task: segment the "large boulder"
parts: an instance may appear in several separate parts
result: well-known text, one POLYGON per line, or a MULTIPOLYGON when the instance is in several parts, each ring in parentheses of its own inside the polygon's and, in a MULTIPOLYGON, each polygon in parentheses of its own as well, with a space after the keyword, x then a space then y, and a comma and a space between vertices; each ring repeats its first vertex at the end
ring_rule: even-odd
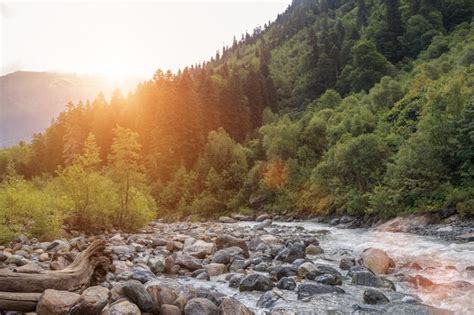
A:
POLYGON ((77 303, 80 297, 80 295, 76 293, 66 291, 62 291, 51 289, 47 289, 42 294, 36 308, 36 313, 39 315, 69 315, 71 307, 77 303))
POLYGON ((267 277, 261 274, 251 274, 242 279, 242 280, 239 286, 239 290, 242 292, 243 291, 266 291, 270 290, 274 287, 274 283, 267 277))
POLYGON ((338 287, 332 286, 331 285, 317 284, 304 283, 302 284, 301 284, 297 287, 298 299, 302 299, 306 298, 311 297, 318 294, 335 293, 345 293, 345 291, 338 287))
POLYGON ((141 311, 150 313, 154 311, 154 306, 153 301, 150 295, 143 285, 143 284, 138 281, 134 280, 129 280, 124 283, 122 289, 125 296, 138 306, 141 311))
POLYGON ((242 249, 244 257, 247 258, 249 257, 249 250, 247 244, 245 240, 234 237, 230 235, 220 235, 216 240, 216 245, 218 249, 222 249, 230 247, 238 247, 242 249))
POLYGON ((244 305, 242 303, 231 297, 226 297, 224 298, 223 298, 219 307, 220 315, 253 315, 254 313, 244 305))
POLYGON ((209 299, 203 298, 193 298, 187 302, 185 307, 184 310, 184 314, 187 315, 217 315, 219 314, 219 310, 215 304, 211 301, 209 299))
POLYGON ((375 248, 368 248, 363 251, 360 256, 360 263, 367 268, 373 272, 377 274, 386 274, 389 268, 395 265, 393 261, 384 250, 379 249, 375 248))
POLYGON ((216 250, 216 246, 214 243, 206 242, 202 240, 197 240, 193 238, 187 238, 184 243, 183 252, 189 255, 199 258, 204 258, 208 255, 212 255, 215 251, 216 250))
POLYGON ((83 291, 77 303, 71 308, 70 313, 72 315, 90 314, 91 315, 99 315, 108 302, 110 292, 107 288, 100 286, 92 286, 83 291))

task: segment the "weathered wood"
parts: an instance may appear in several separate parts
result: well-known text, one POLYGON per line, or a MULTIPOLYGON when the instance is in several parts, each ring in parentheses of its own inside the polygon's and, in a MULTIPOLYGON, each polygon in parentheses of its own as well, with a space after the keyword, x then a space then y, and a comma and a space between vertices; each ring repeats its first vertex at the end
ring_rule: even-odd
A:
POLYGON ((108 269, 110 265, 110 258, 104 254, 105 246, 105 241, 101 240, 95 240, 87 249, 80 253, 72 263, 64 269, 56 271, 44 270, 37 273, 27 273, 17 272, 7 269, 0 270, 0 291, 7 292, 15 292, 40 293, 47 289, 74 291, 80 292, 89 286, 95 280, 94 278, 108 269))
POLYGON ((41 293, 28 293, 6 292, 0 292, 0 311, 6 310, 13 311, 17 311, 26 312, 35 311, 38 302, 41 296, 41 293))

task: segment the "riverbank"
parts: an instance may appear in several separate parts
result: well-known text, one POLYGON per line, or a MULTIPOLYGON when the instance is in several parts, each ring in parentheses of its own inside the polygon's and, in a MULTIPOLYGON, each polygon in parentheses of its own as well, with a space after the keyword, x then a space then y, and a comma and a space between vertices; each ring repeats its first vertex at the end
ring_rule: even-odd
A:
MULTIPOLYGON (((104 239, 113 266, 98 285, 89 289, 86 294, 102 301, 102 314, 112 314, 128 309, 135 315, 143 312, 167 314, 247 314, 268 312, 272 314, 329 313, 342 313, 392 312, 419 314, 437 313, 442 314, 468 314, 474 307, 472 303, 474 267, 474 243, 450 243, 430 237, 361 228, 347 229, 307 220, 298 222, 277 222, 267 216, 258 218, 259 222, 237 221, 237 218, 220 218, 231 223, 212 222, 196 223, 170 223, 154 222, 137 233, 130 234, 116 231, 88 237, 77 233, 68 239, 45 242, 20 237, 5 248, 0 248, 0 268, 60 270, 69 265, 74 257, 95 239, 104 239)), ((45 293, 39 302, 44 309, 56 309, 55 303, 70 302, 62 308, 73 307, 82 295, 58 291, 45 293)), ((39 309, 38 315, 46 314, 39 309)))

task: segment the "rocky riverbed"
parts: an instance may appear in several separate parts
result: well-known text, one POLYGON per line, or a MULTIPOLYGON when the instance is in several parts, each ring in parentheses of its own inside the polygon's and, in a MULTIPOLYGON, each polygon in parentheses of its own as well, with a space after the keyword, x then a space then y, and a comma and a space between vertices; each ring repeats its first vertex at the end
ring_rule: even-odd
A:
POLYGON ((107 239, 107 251, 115 267, 106 276, 104 281, 79 294, 62 291, 46 290, 37 306, 37 314, 187 314, 364 314, 368 313, 409 314, 472 314, 474 310, 474 242, 449 242, 428 236, 388 232, 384 230, 346 229, 310 221, 296 222, 277 222, 268 217, 261 217, 258 222, 245 222, 224 218, 219 222, 170 224, 154 222, 135 235, 116 231, 92 237, 77 234, 68 239, 45 243, 21 236, 7 247, 0 247, 0 268, 26 267, 59 270, 65 267, 96 238, 107 239))

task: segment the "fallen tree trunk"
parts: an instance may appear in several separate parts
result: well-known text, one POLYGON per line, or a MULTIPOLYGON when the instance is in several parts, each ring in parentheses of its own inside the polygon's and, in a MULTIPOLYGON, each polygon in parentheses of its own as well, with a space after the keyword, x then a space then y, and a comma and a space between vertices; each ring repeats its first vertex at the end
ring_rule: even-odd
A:
POLYGON ((6 292, 0 292, 0 311, 6 310, 11 311, 30 312, 36 310, 36 306, 40 298, 42 293, 28 293, 6 292))
POLYGON ((64 290, 76 292, 81 292, 89 286, 99 277, 104 276, 110 265, 110 259, 104 252, 106 243, 102 240, 95 240, 87 249, 80 253, 72 263, 64 269, 56 271, 47 270, 43 270, 36 273, 29 273, 17 272, 7 269, 0 270, 0 291, 7 292, 40 293, 48 289, 64 290))

